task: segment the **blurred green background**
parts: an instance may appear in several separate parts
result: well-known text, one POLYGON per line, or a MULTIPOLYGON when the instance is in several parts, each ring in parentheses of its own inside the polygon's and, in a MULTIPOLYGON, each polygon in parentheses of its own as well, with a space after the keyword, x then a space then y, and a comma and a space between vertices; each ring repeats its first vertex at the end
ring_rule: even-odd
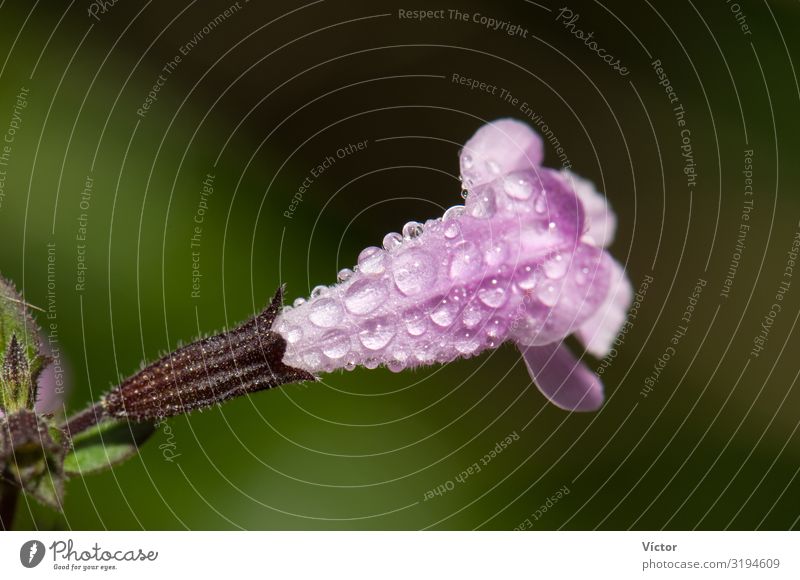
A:
MULTIPOLYGON (((22 500, 17 527, 47 529, 628 529, 797 529, 800 512, 800 457, 797 323, 800 279, 793 282, 760 357, 749 355, 780 283, 800 218, 800 129, 796 31, 800 23, 798 3, 742 1, 737 14, 727 2, 469 2, 402 5, 392 2, 183 2, 49 3, 6 0, 0 7, 0 133, 10 127, 19 91, 28 90, 11 148, 0 214, 1 271, 36 305, 48 305, 48 243, 55 246, 55 301, 58 342, 72 383, 65 408, 77 411, 121 379, 179 344, 238 323, 263 306, 281 281, 287 283, 289 301, 335 279, 338 269, 352 265, 359 251, 410 220, 433 217, 459 202, 458 149, 483 122, 502 116, 523 118, 522 101, 546 121, 578 172, 598 183, 619 215, 619 231, 612 249, 637 288, 647 275, 654 279, 626 341, 604 375, 609 400, 600 413, 569 415, 543 400, 511 345, 474 359, 397 375, 382 369, 327 375, 320 384, 287 386, 166 423, 137 457, 110 473, 70 481, 63 515, 22 500), (648 398, 639 393, 677 326, 698 277, 709 281, 685 337, 648 398), (755 207, 729 298, 719 296, 736 247, 744 197, 744 150, 753 149, 755 207), (651 63, 659 58, 686 112, 698 177, 694 189, 687 187, 680 129, 651 63), (625 63, 631 74, 621 77, 556 19, 563 5, 581 17, 572 23, 625 63), (290 219, 283 214, 313 167, 345 145, 366 140, 367 149, 339 160, 310 186, 290 219), (206 175, 214 176, 199 249, 200 298, 192 297, 192 233, 206 175), (400 19, 399 9, 459 9, 469 21, 400 19), (519 99, 517 104, 451 82, 454 73, 502 87, 519 99), (463 484, 454 479, 515 431, 520 438, 463 484), (77 290, 80 214, 86 214, 85 289, 77 290), (515 37, 472 21, 475 13, 523 27, 515 37), (87 176, 94 180, 88 207, 80 204, 87 176), (536 511, 564 486, 570 491, 544 511, 536 511), (137 114, 160 81, 153 106, 137 114), (425 493, 440 486, 447 492, 425 501, 425 493)), ((550 143, 546 162, 559 165, 550 143)))

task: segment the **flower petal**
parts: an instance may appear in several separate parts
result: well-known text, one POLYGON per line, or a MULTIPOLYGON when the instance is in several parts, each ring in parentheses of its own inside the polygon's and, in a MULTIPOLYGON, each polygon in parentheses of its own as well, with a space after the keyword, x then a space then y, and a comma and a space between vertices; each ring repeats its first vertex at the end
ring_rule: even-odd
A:
POLYGON ((461 177, 467 189, 488 182, 510 172, 536 168, 541 164, 543 157, 543 146, 541 138, 527 124, 511 119, 501 119, 482 126, 467 143, 460 154, 461 177))
POLYGON ((604 400, 604 392, 601 380, 581 362, 577 360, 564 343, 553 343, 548 345, 537 347, 519 346, 531 377, 541 392, 552 402, 560 408, 571 411, 594 411, 600 408, 604 400))
POLYGON ((591 354, 599 358, 606 356, 609 352, 624 323, 633 299, 633 288, 622 266, 609 256, 606 256, 606 261, 610 263, 611 273, 610 287, 606 295, 605 301, 583 325, 576 332, 577 337, 591 354))
POLYGON ((582 203, 585 212, 586 228, 584 240, 599 247, 608 247, 613 241, 617 223, 616 216, 609 204, 606 196, 598 192, 592 182, 577 175, 568 170, 564 170, 560 173, 567 183, 570 190, 576 194, 582 203))

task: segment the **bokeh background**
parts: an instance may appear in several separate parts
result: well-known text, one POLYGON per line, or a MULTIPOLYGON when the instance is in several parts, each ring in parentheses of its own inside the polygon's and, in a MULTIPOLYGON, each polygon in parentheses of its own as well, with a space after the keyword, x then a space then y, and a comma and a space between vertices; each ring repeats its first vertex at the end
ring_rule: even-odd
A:
MULTIPOLYGON (((550 126, 578 173, 593 180, 619 214, 619 231, 612 249, 637 287, 650 275, 653 279, 631 330, 604 374, 609 402, 596 414, 568 414, 545 402, 512 346, 476 358, 398 375, 382 369, 328 375, 318 384, 288 386, 165 423, 137 457, 109 473, 70 481, 63 515, 21 500, 17 527, 47 529, 786 529, 800 526, 800 401, 797 322, 800 300, 800 270, 795 274, 760 356, 750 354, 782 280, 800 220, 800 91, 797 80, 799 5, 792 1, 504 1, 400 4, 392 1, 251 2, 58 2, 0 1, 0 134, 14 128, 0 213, 0 271, 19 285, 29 302, 52 312, 57 347, 71 384, 64 410, 77 411, 141 365, 189 340, 236 324, 261 308, 281 281, 287 283, 289 300, 334 281, 339 268, 352 266, 359 251, 410 220, 434 217, 460 201, 457 150, 482 123, 505 115, 524 119, 523 101, 550 126), (708 281, 685 337, 647 398, 640 392, 673 335, 698 278, 708 281), (687 186, 680 129, 651 62, 659 58, 685 111, 696 165, 696 187, 687 186), (720 296, 743 222, 745 150, 753 150, 753 206, 729 298, 720 296), (579 15, 576 24, 630 70, 626 77, 613 70, 557 20, 564 7, 579 15), (285 217, 295 193, 316 165, 340 148, 367 140, 367 149, 339 160, 309 187, 290 218, 285 217), (454 478, 514 432, 519 439, 462 484, 454 478), (469 21, 400 19, 399 9, 460 10, 469 21), (451 82, 455 73, 507 89, 519 104, 451 82), (199 249, 200 295, 193 297, 193 220, 201 209, 204 219, 199 249), (515 37, 472 21, 476 13, 522 27, 515 37), (203 181, 212 174, 214 191, 201 208, 203 181), (161 85, 147 112, 141 109, 160 74, 161 85), (446 492, 426 500, 426 492, 441 486, 446 492), (15 118, 20 91, 26 104, 15 118), (81 198, 91 177, 91 199, 81 198)), ((551 143, 547 143, 547 163, 560 164, 551 143)))

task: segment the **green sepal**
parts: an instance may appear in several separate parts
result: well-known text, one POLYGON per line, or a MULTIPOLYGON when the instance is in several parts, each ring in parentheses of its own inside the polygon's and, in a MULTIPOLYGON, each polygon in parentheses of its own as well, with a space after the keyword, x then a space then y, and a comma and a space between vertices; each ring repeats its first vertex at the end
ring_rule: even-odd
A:
POLYGON ((109 420, 94 426, 74 436, 71 447, 67 452, 64 462, 64 471, 67 476, 85 475, 102 471, 108 469, 125 461, 139 452, 139 447, 157 430, 154 422, 133 422, 126 420, 109 420))

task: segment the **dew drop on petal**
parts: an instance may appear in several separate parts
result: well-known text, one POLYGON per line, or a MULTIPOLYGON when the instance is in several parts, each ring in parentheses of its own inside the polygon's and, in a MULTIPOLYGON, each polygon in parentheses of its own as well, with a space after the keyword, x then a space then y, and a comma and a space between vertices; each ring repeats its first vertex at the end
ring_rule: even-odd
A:
POLYGON ((463 205, 457 205, 449 208, 445 211, 442 220, 445 222, 452 220, 459 217, 464 214, 465 208, 463 205))
POLYGON ((436 280, 437 266, 431 255, 420 249, 411 249, 396 257, 392 265, 392 274, 397 287, 405 296, 411 296, 419 293, 430 286, 436 280))
POLYGON ((288 343, 292 344, 296 343, 302 339, 303 335, 302 327, 296 326, 287 326, 281 333, 286 339, 288 343))
POLYGON ((471 329, 477 327, 482 321, 485 313, 479 304, 471 303, 464 311, 462 317, 462 321, 465 327, 471 329))
POLYGON ((339 330, 334 330, 328 332, 322 336, 322 351, 324 355, 331 359, 336 360, 340 359, 346 355, 350 350, 350 341, 348 335, 339 330))
POLYGON ((312 299, 318 298, 328 293, 329 288, 323 285, 318 285, 313 288, 310 295, 312 299))
POLYGON ((519 175, 512 175, 504 177, 503 181, 503 189, 510 198, 521 201, 529 200, 533 193, 533 186, 527 178, 519 175))
POLYGON ((546 260, 543 265, 543 270, 546 276, 551 279, 559 279, 564 277, 569 267, 569 260, 565 259, 564 254, 558 253, 546 260))
POLYGON ((386 267, 386 254, 384 250, 373 246, 365 249, 359 254, 358 261, 358 268, 361 273, 372 276, 383 274, 386 267))
POLYGON ((516 283, 519 288, 523 290, 532 290, 537 284, 540 277, 536 268, 530 265, 526 265, 521 269, 516 283))
POLYGON ((490 218, 496 213, 496 203, 494 191, 489 187, 484 187, 470 195, 468 211, 472 217, 481 218, 490 218))
POLYGON ((506 245, 503 241, 497 240, 490 244, 484 253, 484 258, 487 265, 493 268, 499 266, 504 263, 507 257, 507 250, 506 245))
POLYGON ((365 278, 361 278, 349 286, 344 296, 344 303, 347 310, 353 314, 360 315, 368 314, 384 303, 388 296, 388 290, 384 281, 365 278))
POLYGON ((345 269, 340 270, 337 275, 337 279, 339 282, 343 282, 348 280, 353 276, 353 272, 352 270, 348 268, 343 268, 345 269))
POLYGON ((306 299, 302 297, 298 297, 293 301, 293 305, 294 307, 298 307, 305 303, 306 301, 306 299))
POLYGON ((478 274, 482 268, 482 260, 480 251, 472 242, 464 241, 454 247, 450 264, 449 274, 452 280, 461 280, 469 278, 478 274))
POLYGON ((338 302, 331 298, 323 298, 312 303, 310 307, 309 320, 315 325, 322 328, 329 328, 338 324, 342 318, 343 314, 342 308, 338 302))
POLYGON ((371 320, 359 332, 358 337, 362 345, 367 349, 375 351, 380 350, 387 346, 394 337, 396 333, 396 324, 388 318, 371 320))
POLYGON ((368 358, 363 362, 363 366, 368 369, 374 369, 378 367, 380 363, 379 359, 373 358, 368 358))
POLYGON ((463 168, 468 170, 472 168, 473 166, 473 161, 472 157, 468 154, 463 154, 461 158, 462 166, 463 168))
POLYGON ((407 239, 413 239, 417 238, 422 234, 424 230, 423 225, 415 221, 410 221, 403 226, 402 233, 403 237, 407 239))
POLYGON ((420 310, 414 309, 406 312, 403 316, 403 321, 406 327, 408 334, 415 337, 423 335, 427 329, 427 318, 420 310))
POLYGON ((490 287, 481 288, 478 292, 478 298, 482 303, 491 308, 499 308, 504 305, 507 299, 507 294, 504 288, 502 287, 494 281, 496 283, 489 286, 490 287))
POLYGON ((547 200, 544 194, 538 196, 534 204, 534 208, 536 212, 542 214, 547 211, 547 200))
POLYGON ((537 295, 538 299, 546 306, 551 307, 555 306, 558 302, 559 296, 558 288, 552 283, 548 283, 539 288, 537 295))
POLYGON ((445 224, 444 234, 445 238, 449 239, 453 239, 459 236, 461 232, 461 228, 458 222, 454 221, 449 221, 451 222, 445 224))
POLYGON ((391 232, 384 237, 382 242, 384 250, 391 251, 395 250, 401 246, 403 242, 403 239, 401 235, 395 232, 391 232))
POLYGON ((448 327, 453 324, 458 314, 458 306, 448 299, 444 299, 431 310, 430 318, 437 326, 444 327, 448 327))
POLYGON ((479 334, 474 331, 469 329, 462 329, 455 335, 455 348, 460 354, 465 355, 473 354, 480 346, 479 334))

